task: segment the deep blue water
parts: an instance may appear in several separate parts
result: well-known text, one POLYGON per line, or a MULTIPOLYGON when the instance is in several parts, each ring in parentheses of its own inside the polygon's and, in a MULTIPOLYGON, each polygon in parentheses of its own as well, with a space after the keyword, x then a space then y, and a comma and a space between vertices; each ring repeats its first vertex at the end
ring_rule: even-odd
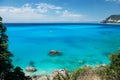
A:
POLYGON ((28 66, 31 61, 34 62, 34 66, 36 67, 38 71, 36 73, 46 74, 47 73, 51 73, 53 70, 57 69, 61 69, 66 68, 70 71, 72 71, 76 69, 81 66, 88 65, 94 66, 97 64, 105 64, 103 63, 109 64, 109 60, 108 55, 112 53, 117 51, 120 47, 120 25, 106 24, 86 24, 88 23, 80 24, 67 24, 60 24, 56 23, 58 24, 5 24, 6 27, 7 25, 7 33, 9 37, 9 49, 14 55, 13 59, 13 63, 14 65, 22 67, 24 69, 28 66), (50 50, 56 50, 61 52, 63 54, 60 56, 49 56, 48 54, 50 50))

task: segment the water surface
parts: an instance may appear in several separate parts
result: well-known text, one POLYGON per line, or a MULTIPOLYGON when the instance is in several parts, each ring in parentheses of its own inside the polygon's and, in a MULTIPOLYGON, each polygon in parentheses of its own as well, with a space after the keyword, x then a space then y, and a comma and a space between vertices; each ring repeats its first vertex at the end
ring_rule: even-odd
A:
POLYGON ((105 63, 108 64, 109 62, 108 55, 112 53, 112 52, 116 52, 120 46, 120 25, 114 25, 108 24, 110 25, 100 24, 5 24, 7 27, 8 28, 7 33, 9 37, 9 49, 14 55, 13 59, 13 63, 14 65, 22 67, 24 69, 31 64, 28 63, 33 62, 34 62, 34 66, 39 70, 36 73, 44 74, 49 73, 56 69, 61 69, 66 68, 70 70, 68 71, 72 71, 76 69, 81 66, 90 64, 89 65, 93 66, 97 64, 101 64, 105 63), (52 57, 48 55, 48 54, 50 50, 56 50, 61 52, 63 54, 60 56, 56 56, 52 57))

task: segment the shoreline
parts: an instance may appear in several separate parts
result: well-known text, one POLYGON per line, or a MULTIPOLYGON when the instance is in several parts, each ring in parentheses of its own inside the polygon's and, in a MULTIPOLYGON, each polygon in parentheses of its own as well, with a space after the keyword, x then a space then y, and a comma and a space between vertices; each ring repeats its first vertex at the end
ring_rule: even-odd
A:
POLYGON ((87 76, 81 76, 85 78, 91 75, 92 75, 91 78, 96 78, 92 80, 99 80, 100 78, 100 76, 95 72, 101 68, 105 68, 108 66, 105 64, 103 64, 99 65, 101 64, 97 65, 94 67, 93 67, 89 65, 85 65, 87 66, 80 67, 72 72, 71 71, 70 73, 68 69, 56 69, 52 72, 49 74, 41 74, 37 73, 39 74, 34 74, 34 73, 30 75, 26 74, 25 75, 25 76, 29 76, 32 77, 32 80, 54 80, 55 77, 58 76, 63 78, 63 80, 67 79, 68 80, 68 78, 72 77, 76 72, 77 71, 80 69, 83 70, 81 69, 86 70, 86 72, 82 74, 85 74, 87 76))
POLYGON ((76 69, 72 71, 68 71, 70 70, 66 68, 61 69, 63 68, 59 69, 54 69, 53 71, 49 72, 48 72, 44 70, 38 70, 35 72, 28 72, 24 70, 25 75, 33 76, 36 75, 48 75, 48 76, 57 71, 62 71, 66 70, 70 73, 72 73, 78 69, 81 68, 86 68, 84 67, 89 68, 90 68, 94 70, 101 67, 105 67, 109 64, 99 64, 95 65, 94 66, 92 65, 86 65, 79 67, 76 69))
POLYGON ((68 68, 58 68, 51 70, 48 71, 46 70, 35 67, 37 70, 36 72, 27 72, 24 68, 23 70, 25 73, 26 74, 41 75, 49 75, 53 72, 57 70, 63 70, 63 69, 67 70, 71 73, 75 71, 76 69, 86 67, 91 67, 92 69, 96 69, 94 68, 105 66, 110 64, 102 63, 104 64, 99 64, 91 65, 87 64, 79 67, 73 70, 69 70, 68 68))

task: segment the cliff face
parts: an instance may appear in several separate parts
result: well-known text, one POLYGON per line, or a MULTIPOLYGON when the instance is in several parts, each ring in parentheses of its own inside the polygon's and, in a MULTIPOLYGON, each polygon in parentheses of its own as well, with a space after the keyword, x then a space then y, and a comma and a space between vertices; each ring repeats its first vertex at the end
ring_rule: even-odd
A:
POLYGON ((112 15, 107 18, 105 18, 107 19, 101 22, 103 23, 120 23, 120 15, 112 15))
POLYGON ((0 15, 0 22, 2 22, 2 17, 0 15))

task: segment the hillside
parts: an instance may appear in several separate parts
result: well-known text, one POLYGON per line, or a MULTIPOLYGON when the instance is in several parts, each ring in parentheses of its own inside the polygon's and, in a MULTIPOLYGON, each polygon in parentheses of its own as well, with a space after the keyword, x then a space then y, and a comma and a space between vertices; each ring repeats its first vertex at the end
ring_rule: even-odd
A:
POLYGON ((112 15, 107 18, 105 19, 107 20, 104 20, 100 23, 120 23, 120 15, 112 15))

